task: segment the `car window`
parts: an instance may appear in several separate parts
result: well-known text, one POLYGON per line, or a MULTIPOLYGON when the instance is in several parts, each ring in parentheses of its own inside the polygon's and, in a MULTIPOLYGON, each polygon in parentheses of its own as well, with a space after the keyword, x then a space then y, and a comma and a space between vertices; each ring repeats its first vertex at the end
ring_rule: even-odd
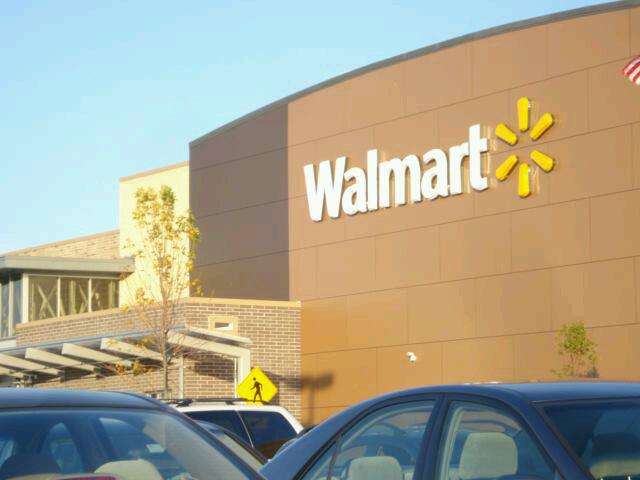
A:
POLYGON ((640 402, 636 400, 607 400, 601 401, 566 402, 544 406, 544 411, 553 425, 595 479, 612 480, 640 480, 640 402))
POLYGON ((523 478, 539 480, 554 480, 559 478, 527 431, 508 412, 480 404, 463 402, 453 402, 448 413, 438 452, 438 465, 436 479, 441 480, 478 480, 510 478, 523 478))
POLYGON ((350 480, 380 478, 387 480, 410 480, 414 478, 416 465, 421 451, 422 444, 435 402, 431 401, 420 401, 391 406, 375 411, 359 421, 337 440, 304 477, 304 480, 350 480))
MULTIPOLYGON (((246 466, 213 439, 176 415, 154 410, 118 408, 39 408, 2 409, 0 413, 0 435, 13 435, 6 448, 15 441, 12 451, 0 464, 0 479, 28 478, 39 479, 57 478, 69 470, 82 469, 71 474, 80 477, 117 478, 121 480, 219 480, 255 478, 246 466)), ((5 453, 0 441, 0 456, 5 453)))
POLYGON ((81 456, 79 452, 76 444, 64 423, 58 423, 51 428, 43 443, 43 448, 46 453, 51 456, 58 465, 61 472, 65 474, 78 473, 85 471, 81 456))
POLYGON ((225 410, 223 411, 189 411, 183 412, 192 419, 204 421, 216 424, 234 433, 247 442, 251 444, 251 441, 241 420, 236 412, 231 410, 225 410))
POLYGON ((297 433, 290 423, 286 420, 284 416, 277 412, 263 411, 241 411, 240 414, 245 423, 253 441, 255 448, 268 458, 272 458, 280 447, 289 440, 295 437, 297 433))

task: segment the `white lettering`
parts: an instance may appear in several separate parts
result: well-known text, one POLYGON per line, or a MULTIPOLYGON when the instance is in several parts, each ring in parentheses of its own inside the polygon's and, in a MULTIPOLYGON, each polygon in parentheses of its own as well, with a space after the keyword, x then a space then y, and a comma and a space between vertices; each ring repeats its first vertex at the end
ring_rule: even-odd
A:
POLYGON ((462 163, 465 157, 469 155, 469 146, 468 142, 463 143, 463 144, 451 147, 449 151, 449 167, 450 189, 450 195, 457 195, 463 193, 462 180, 462 163))
POLYGON ((412 154, 406 156, 402 159, 394 158, 387 161, 379 162, 377 149, 372 149, 367 152, 366 168, 354 167, 346 170, 346 157, 337 157, 334 168, 331 161, 326 160, 319 163, 317 173, 313 164, 304 166, 304 173, 310 218, 317 222, 322 220, 325 208, 330 218, 338 218, 341 210, 348 215, 354 215, 391 207, 391 189, 393 184, 394 206, 401 206, 407 204, 407 192, 411 203, 462 194, 463 190, 463 161, 469 156, 469 169, 468 187, 476 191, 482 191, 488 189, 488 177, 483 173, 482 154, 488 151, 488 139, 482 137, 480 125, 474 125, 469 128, 468 142, 450 147, 448 154, 440 149, 432 149, 423 154, 424 172, 419 157, 412 154))
POLYGON ((367 152, 367 180, 368 184, 367 193, 367 206, 369 211, 374 211, 378 209, 378 153, 377 149, 372 149, 367 152))
POLYGON ((362 213, 367 213, 367 181, 365 173, 361 168, 353 167, 346 171, 344 175, 345 183, 355 179, 355 182, 347 187, 344 192, 342 199, 342 208, 346 215, 354 215, 359 212, 362 213))
POLYGON ((328 160, 321 162, 318 167, 318 180, 316 185, 314 167, 312 164, 304 166, 304 171, 309 211, 311 219, 317 222, 322 220, 324 205, 326 201, 327 211, 331 218, 338 218, 343 185, 346 157, 339 157, 336 161, 336 165, 334 174, 332 179, 331 170, 331 162, 328 160))
POLYGON ((422 195, 429 200, 433 200, 438 197, 446 197, 449 195, 448 188, 448 172, 447 157, 444 151, 440 149, 433 149, 423 155, 423 161, 427 167, 427 169, 423 176, 421 185, 422 195), (435 165, 430 167, 430 162, 435 162, 435 165))
POLYGON ((402 160, 396 158, 383 162, 379 163, 379 203, 381 208, 388 208, 390 205, 390 179, 392 172, 394 179, 395 205, 402 205, 406 204, 406 194, 405 190, 407 169, 409 170, 410 180, 411 202, 416 203, 422 200, 420 184, 421 172, 420 162, 416 155, 408 155, 402 160))
POLYGON ((481 154, 488 151, 488 143, 487 139, 480 136, 480 125, 474 125, 469 128, 469 141, 470 175, 470 183, 472 188, 477 191, 482 191, 488 189, 488 179, 482 173, 481 154))

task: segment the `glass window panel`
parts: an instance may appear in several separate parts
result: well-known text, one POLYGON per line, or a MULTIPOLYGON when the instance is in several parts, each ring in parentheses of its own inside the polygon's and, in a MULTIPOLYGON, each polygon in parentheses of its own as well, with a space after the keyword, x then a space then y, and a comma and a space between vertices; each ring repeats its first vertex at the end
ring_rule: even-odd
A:
POLYGON ((421 472, 416 474, 415 470, 421 450, 423 440, 435 403, 431 401, 417 401, 387 407, 374 412, 363 418, 338 440, 335 446, 322 456, 305 476, 303 480, 321 480, 349 478, 388 478, 409 480, 422 477, 421 472))
POLYGON ((444 435, 441 439, 437 480, 479 480, 503 478, 515 478, 543 480, 556 480, 560 478, 556 471, 547 461, 541 451, 525 429, 507 412, 486 405, 455 401, 448 412, 444 435))
POLYGON ((91 298, 91 310, 94 311, 109 309, 118 307, 118 280, 114 279, 97 279, 92 279, 91 298))
POLYGON ((10 304, 9 291, 9 278, 0 280, 0 336, 5 337, 9 336, 9 308, 10 304))
POLYGON ((9 323, 9 335, 14 337, 15 333, 15 326, 22 322, 22 276, 16 275, 11 278, 12 287, 13 291, 12 296, 12 317, 9 323))
POLYGON ((89 312, 89 278, 80 278, 62 277, 60 280, 60 313, 63 316, 89 312))
POLYGON ((37 276, 30 276, 29 281, 29 321, 41 320, 57 316, 57 277, 37 276))

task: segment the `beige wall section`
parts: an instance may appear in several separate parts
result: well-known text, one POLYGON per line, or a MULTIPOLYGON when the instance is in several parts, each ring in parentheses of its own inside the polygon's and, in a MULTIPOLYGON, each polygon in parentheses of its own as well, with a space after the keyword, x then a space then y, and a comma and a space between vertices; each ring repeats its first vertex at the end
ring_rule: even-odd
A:
MULTIPOLYGON (((136 206, 136 191, 140 188, 153 188, 157 190, 163 185, 171 187, 176 196, 176 212, 183 215, 189 207, 189 167, 188 162, 184 162, 127 177, 123 177, 120 181, 119 202, 120 237, 119 246, 119 252, 122 257, 131 256, 129 245, 138 245, 140 241, 132 214, 136 206)), ((154 284, 149 280, 151 268, 142 261, 136 260, 136 272, 122 282, 120 287, 121 291, 120 299, 121 305, 129 302, 136 289, 140 286, 142 281, 145 285, 154 284)), ((190 294, 186 288, 182 295, 187 298, 190 294)))
POLYGON ((1 255, 16 255, 77 258, 91 258, 114 259, 120 258, 119 233, 118 229, 111 231, 80 237, 59 242, 50 243, 6 253, 1 255))
MULTIPOLYGON (((637 363, 640 324, 640 90, 619 74, 626 61, 640 50, 640 8, 624 8, 498 34, 372 70, 290 101, 284 115, 280 106, 191 145, 191 157, 202 170, 222 164, 243 172, 245 162, 269 154, 287 158, 288 270, 289 298, 303 301, 302 350, 304 421, 315 422, 359 400, 393 389, 433 383, 548 378, 558 365, 554 344, 558 328, 572 320, 584 320, 599 345, 599 372, 603 378, 640 379, 637 363), (316 223, 308 218, 302 166, 347 155, 349 166, 363 166, 368 148, 378 148, 382 160, 466 142, 469 126, 478 123, 490 140, 490 152, 482 158, 491 183, 488 191, 456 196, 316 223), (535 147, 556 158, 557 166, 549 175, 534 170, 534 195, 524 200, 517 196, 517 174, 500 184, 494 177, 495 168, 513 152, 525 160, 535 147), (557 122, 535 145, 525 134, 513 149, 496 140, 493 130, 501 121, 517 128, 516 102, 522 95, 532 99, 531 122, 550 111, 557 122), (415 364, 406 360, 408 350, 418 355, 415 364)), ((275 252, 243 242, 230 251, 234 262, 254 262, 257 266, 275 252)), ((257 297, 269 287, 265 281, 243 290, 240 282, 233 296, 257 297)), ((237 208, 262 209, 268 194, 260 189, 249 206, 238 199, 237 208)), ((266 227, 261 230, 267 244, 281 250, 285 242, 266 227)), ((223 217, 229 230, 246 228, 242 215, 223 217)), ((196 200, 213 208, 220 203, 208 201, 204 191, 196 200)), ((282 201, 280 183, 268 202, 282 201)), ((212 179, 207 188, 215 192, 217 183, 212 179)))

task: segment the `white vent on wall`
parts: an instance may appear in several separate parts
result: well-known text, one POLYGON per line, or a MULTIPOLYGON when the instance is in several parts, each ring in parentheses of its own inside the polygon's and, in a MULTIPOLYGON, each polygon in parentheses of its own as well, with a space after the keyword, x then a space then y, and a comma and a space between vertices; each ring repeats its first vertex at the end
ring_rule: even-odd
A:
POLYGON ((237 335, 238 331, 239 318, 232 316, 217 316, 213 315, 208 317, 208 329, 212 331, 237 335))

